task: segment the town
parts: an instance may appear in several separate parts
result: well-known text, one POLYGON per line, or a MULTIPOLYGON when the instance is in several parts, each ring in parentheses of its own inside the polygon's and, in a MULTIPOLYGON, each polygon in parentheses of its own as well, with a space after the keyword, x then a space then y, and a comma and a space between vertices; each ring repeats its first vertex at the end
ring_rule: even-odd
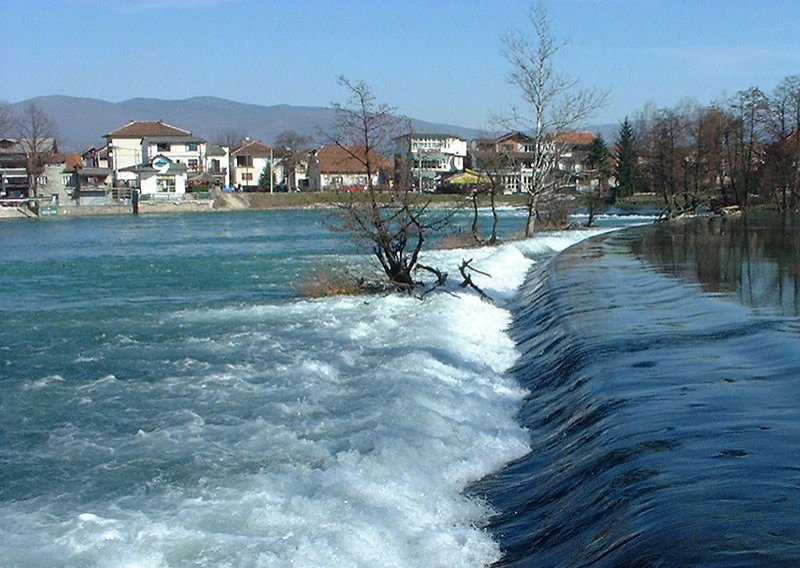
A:
MULTIPOLYGON (((138 202, 192 204, 209 207, 214 194, 240 192, 296 192, 361 191, 368 182, 364 164, 358 157, 362 149, 331 144, 306 147, 308 139, 298 135, 288 137, 300 144, 270 145, 262 141, 245 138, 233 146, 214 144, 186 129, 159 120, 145 121, 134 120, 104 135, 106 145, 87 149, 81 153, 61 153, 53 136, 39 139, 0 138, 0 201, 7 216, 37 216, 127 212, 138 202)), ((510 132, 498 137, 469 140, 456 135, 436 132, 409 132, 394 139, 394 156, 376 155, 373 163, 378 164, 378 186, 389 190, 401 187, 423 192, 462 193, 487 180, 485 154, 502 155, 504 159, 493 164, 492 174, 504 193, 524 193, 530 190, 534 168, 531 158, 537 141, 522 132, 510 132)), ((597 136, 585 130, 560 134, 548 144, 559 171, 564 172, 562 191, 580 193, 614 185, 611 176, 591 167, 589 155, 597 136)))

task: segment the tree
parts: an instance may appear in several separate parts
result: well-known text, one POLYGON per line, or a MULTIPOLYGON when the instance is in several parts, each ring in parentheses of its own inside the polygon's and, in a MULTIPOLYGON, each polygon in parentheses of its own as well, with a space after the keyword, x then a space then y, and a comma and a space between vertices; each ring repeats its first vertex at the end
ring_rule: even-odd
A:
POLYGON ((640 177, 638 159, 639 160, 636 136, 633 126, 626 115, 620 127, 616 143, 617 150, 615 168, 615 174, 617 181, 617 186, 615 192, 615 197, 629 197, 640 190, 640 177))
POLYGON ((296 188, 296 170, 298 164, 312 142, 311 138, 300 134, 292 130, 287 130, 280 133, 276 138, 274 144, 277 153, 282 159, 287 191, 291 191, 296 188))
POLYGON ((566 43, 553 37, 546 9, 540 4, 532 8, 529 15, 533 30, 532 40, 518 30, 512 29, 501 38, 504 47, 502 54, 511 66, 509 82, 518 88, 526 107, 523 111, 514 110, 510 121, 518 125, 533 137, 532 160, 532 178, 529 187, 528 212, 525 228, 525 237, 531 236, 540 215, 539 207, 541 202, 550 201, 559 185, 558 159, 562 150, 558 135, 571 129, 591 116, 595 111, 606 103, 607 93, 592 89, 580 88, 577 81, 556 72, 555 58, 566 43))
POLYGON ((0 101, 0 136, 5 136, 12 132, 15 121, 10 104, 4 101, 0 101))
POLYGON ((781 210, 796 209, 800 204, 800 123, 800 75, 793 75, 785 78, 775 90, 770 100, 771 112, 770 130, 771 142, 767 149, 768 167, 766 171, 768 176, 769 191, 776 204, 781 210))
POLYGON ((258 183, 259 189, 262 191, 268 191, 272 187, 271 180, 274 185, 274 175, 272 171, 272 166, 270 163, 266 163, 259 176, 258 183))
POLYGON ((769 100, 759 88, 752 87, 736 94, 729 103, 728 112, 732 118, 726 137, 727 159, 731 166, 732 203, 747 208, 750 197, 758 186, 758 179, 764 163, 764 142, 767 136, 769 116, 769 100))
POLYGON ((214 144, 221 146, 226 146, 231 149, 233 149, 239 146, 245 138, 245 134, 238 130, 233 128, 229 128, 218 132, 214 137, 214 144))
POLYGON ((592 226, 597 211, 610 201, 608 180, 613 174, 611 155, 602 136, 598 135, 594 139, 590 146, 586 164, 590 174, 597 179, 597 185, 592 187, 581 196, 582 200, 588 211, 587 227, 592 226))
POLYGON ((57 152, 56 135, 57 130, 54 122, 37 103, 29 103, 25 108, 19 122, 19 134, 20 142, 27 153, 27 170, 32 191, 35 197, 38 193, 39 179, 50 156, 57 152))
POLYGON ((481 145, 475 151, 472 157, 474 166, 479 176, 479 182, 473 190, 470 197, 473 208, 473 219, 471 227, 471 234, 477 244, 495 245, 499 243, 498 232, 499 216, 497 210, 496 197, 504 191, 504 176, 508 170, 510 158, 507 152, 499 149, 495 143, 490 145, 481 145), (478 221, 479 217, 478 198, 484 194, 489 197, 492 220, 489 236, 485 239, 481 238, 478 221))
POLYGON ((339 83, 348 94, 345 104, 333 103, 337 121, 333 132, 328 135, 331 141, 362 168, 366 181, 363 193, 340 191, 336 203, 341 214, 338 228, 352 232, 359 242, 366 242, 379 263, 390 284, 398 289, 411 290, 418 284, 412 276, 416 268, 426 268, 437 274, 438 278, 442 282, 443 273, 419 264, 419 256, 428 234, 443 226, 448 219, 431 211, 429 197, 413 193, 407 180, 399 180, 399 186, 391 189, 381 182, 380 173, 382 162, 379 151, 390 147, 393 137, 410 130, 408 120, 396 115, 394 108, 377 102, 369 86, 362 82, 352 82, 344 77, 339 77, 339 83))

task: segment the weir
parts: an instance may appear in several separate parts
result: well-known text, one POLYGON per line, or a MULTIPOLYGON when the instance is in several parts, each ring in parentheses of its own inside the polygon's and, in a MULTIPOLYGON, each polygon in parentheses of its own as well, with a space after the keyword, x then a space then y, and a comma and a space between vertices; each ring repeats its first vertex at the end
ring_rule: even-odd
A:
POLYGON ((800 387, 800 326, 795 311, 785 309, 785 301, 754 305, 743 300, 754 295, 740 292, 744 283, 750 292, 783 288, 796 279, 797 225, 776 220, 725 221, 701 219, 682 223, 630 229, 580 243, 530 274, 516 301, 512 334, 522 354, 510 372, 530 393, 517 418, 530 433, 531 453, 472 488, 489 499, 498 512, 489 525, 505 555, 496 566, 789 566, 800 558, 800 535, 795 513, 800 509, 800 493, 796 489, 800 387), (765 243, 783 247, 780 253, 765 243))

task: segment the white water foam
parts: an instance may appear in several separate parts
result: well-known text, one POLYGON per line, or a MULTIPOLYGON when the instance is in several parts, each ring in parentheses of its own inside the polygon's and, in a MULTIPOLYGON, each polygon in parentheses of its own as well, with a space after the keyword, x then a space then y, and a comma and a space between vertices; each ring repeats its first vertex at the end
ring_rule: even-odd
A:
POLYGON ((79 406, 89 390, 95 405, 105 400, 112 409, 124 398, 121 421, 112 432, 75 426, 53 433, 45 449, 85 463, 74 481, 79 498, 46 503, 35 500, 3 507, 0 552, 9 565, 42 566, 421 566, 484 566, 499 558, 499 547, 481 527, 491 512, 484 503, 463 493, 468 485, 527 452, 527 436, 514 419, 525 392, 503 372, 516 360, 516 348, 505 332, 511 316, 502 306, 523 280, 532 260, 525 255, 563 248, 587 235, 576 232, 482 250, 432 252, 427 258, 450 264, 453 279, 461 258, 473 258, 473 265, 493 276, 475 275, 475 281, 499 301, 494 306, 455 286, 422 300, 398 296, 341 298, 178 312, 160 325, 194 333, 164 348, 166 360, 141 364, 160 365, 163 375, 153 381, 118 380, 111 374, 63 393, 79 406))

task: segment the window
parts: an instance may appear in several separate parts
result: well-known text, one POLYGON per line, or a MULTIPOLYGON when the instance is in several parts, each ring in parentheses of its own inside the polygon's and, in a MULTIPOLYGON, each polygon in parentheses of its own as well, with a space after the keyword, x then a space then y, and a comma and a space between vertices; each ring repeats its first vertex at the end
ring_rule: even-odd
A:
POLYGON ((253 174, 251 173, 242 173, 242 181, 252 181, 253 179, 253 174))
POLYGON ((187 143, 186 146, 186 150, 189 151, 197 151, 198 147, 198 144, 196 143, 187 143))
POLYGON ((210 171, 214 173, 220 173, 220 161, 217 159, 212 159, 210 163, 210 171))
POLYGON ((236 156, 236 163, 237 167, 253 167, 253 156, 236 156))
POLYGON ((175 180, 174 176, 157 176, 157 183, 158 191, 163 192, 168 192, 173 193, 176 191, 175 186, 175 180))
POLYGON ((72 176, 70 175, 66 175, 62 176, 62 182, 64 186, 69 186, 72 179, 72 176))
POLYGON ((196 159, 188 159, 188 164, 187 162, 188 168, 189 170, 196 171, 198 168, 198 160, 196 159))
POLYGON ((169 152, 170 150, 170 144, 168 143, 157 143, 157 151, 162 152, 169 152))

